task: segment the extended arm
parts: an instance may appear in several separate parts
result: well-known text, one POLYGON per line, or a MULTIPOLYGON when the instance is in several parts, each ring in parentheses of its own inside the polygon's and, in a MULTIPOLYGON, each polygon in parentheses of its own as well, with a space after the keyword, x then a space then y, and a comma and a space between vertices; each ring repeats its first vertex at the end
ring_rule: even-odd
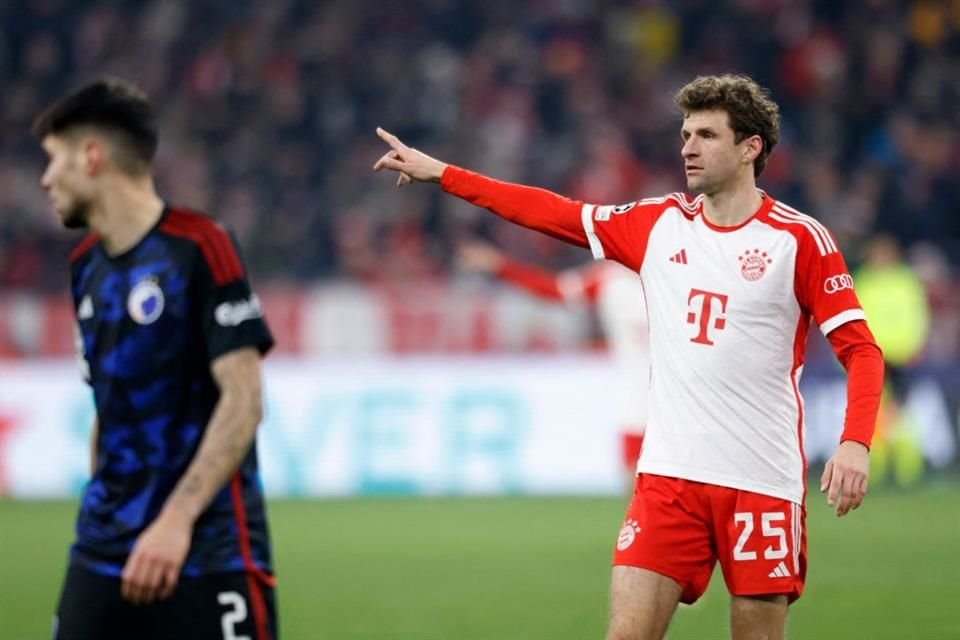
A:
POLYGON ((172 595, 188 550, 194 524, 247 454, 253 442, 256 429, 262 417, 260 353, 253 347, 231 351, 214 360, 211 367, 213 376, 220 390, 220 397, 196 453, 156 519, 139 537, 123 570, 123 596, 136 603, 149 603, 172 595))
POLYGON ((497 278, 518 287, 539 298, 553 302, 564 302, 565 298, 561 289, 559 276, 553 273, 534 266, 511 260, 505 260, 494 273, 497 278))
POLYGON ((564 302, 565 298, 560 285, 560 277, 549 271, 508 258, 493 247, 482 242, 465 242, 458 248, 458 265, 465 270, 489 274, 500 280, 513 285, 539 298, 553 302, 564 302))
POLYGON ((835 507, 837 516, 845 515, 850 509, 858 508, 867 492, 869 476, 869 449, 876 423, 882 389, 884 365, 882 355, 865 321, 860 320, 844 324, 830 333, 828 338, 834 351, 847 373, 847 408, 843 433, 837 451, 826 464, 821 481, 821 491, 828 491, 828 504, 835 507))
POLYGON ((439 182, 444 190, 492 212, 507 220, 582 247, 589 246, 583 226, 584 203, 571 200, 543 189, 499 181, 440 161, 407 146, 395 136, 379 128, 376 133, 392 148, 374 164, 374 170, 390 169, 399 172, 397 183, 399 187, 412 181, 439 182))

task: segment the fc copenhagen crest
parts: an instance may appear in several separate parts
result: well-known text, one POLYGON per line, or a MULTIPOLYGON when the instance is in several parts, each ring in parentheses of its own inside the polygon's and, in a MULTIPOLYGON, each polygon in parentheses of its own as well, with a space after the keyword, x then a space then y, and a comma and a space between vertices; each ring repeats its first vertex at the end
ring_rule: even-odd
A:
POLYGON ((146 279, 137 283, 130 292, 127 301, 127 309, 130 316, 137 324, 148 325, 156 321, 162 313, 164 306, 164 296, 161 289, 154 279, 146 279))
POLYGON ((772 260, 766 252, 759 249, 746 250, 739 258, 741 274, 745 280, 752 281, 759 280, 765 273, 767 269, 767 265, 771 264, 772 260))

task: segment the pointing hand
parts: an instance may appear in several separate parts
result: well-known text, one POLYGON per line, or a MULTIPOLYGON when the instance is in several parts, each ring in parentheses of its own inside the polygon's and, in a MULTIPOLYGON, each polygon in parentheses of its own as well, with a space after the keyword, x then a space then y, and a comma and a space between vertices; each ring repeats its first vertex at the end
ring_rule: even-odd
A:
POLYGON ((406 145, 394 135, 381 128, 377 128, 377 135, 392 148, 373 165, 374 172, 384 169, 390 169, 398 172, 397 187, 403 186, 414 181, 429 182, 439 182, 444 171, 448 165, 406 145))

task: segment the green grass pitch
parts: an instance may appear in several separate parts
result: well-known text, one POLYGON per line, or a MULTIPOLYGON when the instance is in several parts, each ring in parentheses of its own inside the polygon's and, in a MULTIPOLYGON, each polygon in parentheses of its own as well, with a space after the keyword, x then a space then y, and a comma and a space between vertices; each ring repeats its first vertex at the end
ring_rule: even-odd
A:
MULTIPOLYGON (((506 640, 602 638, 605 625, 609 558, 625 504, 623 499, 555 498, 486 498, 273 501, 270 506, 278 572, 281 631, 283 640, 345 639, 506 640)), ((819 494, 810 493, 808 504, 810 570, 805 596, 790 610, 789 634, 793 639, 960 640, 960 487, 954 480, 907 491, 875 491, 860 510, 841 520, 832 516, 819 494)), ((46 638, 71 535, 75 504, 59 502, 17 502, 0 500, 0 638, 11 640, 46 638)), ((668 634, 670 640, 727 638, 727 597, 718 572, 708 592, 698 605, 679 609, 668 634)))

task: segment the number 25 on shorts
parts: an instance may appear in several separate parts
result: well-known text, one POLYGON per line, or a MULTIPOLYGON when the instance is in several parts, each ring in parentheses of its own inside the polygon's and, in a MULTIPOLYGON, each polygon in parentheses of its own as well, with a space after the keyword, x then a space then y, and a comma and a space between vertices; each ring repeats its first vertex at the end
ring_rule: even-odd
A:
MULTIPOLYGON (((765 512, 760 514, 761 530, 760 534, 763 538, 775 540, 774 544, 767 545, 762 552, 765 560, 778 560, 787 556, 788 548, 785 529, 776 523, 786 522, 786 515, 782 512, 765 512)), ((744 551, 744 548, 754 533, 755 527, 755 514, 748 512, 739 512, 734 514, 734 521, 738 528, 743 527, 733 551, 733 560, 738 561, 745 561, 756 560, 758 556, 756 551, 744 551)))

